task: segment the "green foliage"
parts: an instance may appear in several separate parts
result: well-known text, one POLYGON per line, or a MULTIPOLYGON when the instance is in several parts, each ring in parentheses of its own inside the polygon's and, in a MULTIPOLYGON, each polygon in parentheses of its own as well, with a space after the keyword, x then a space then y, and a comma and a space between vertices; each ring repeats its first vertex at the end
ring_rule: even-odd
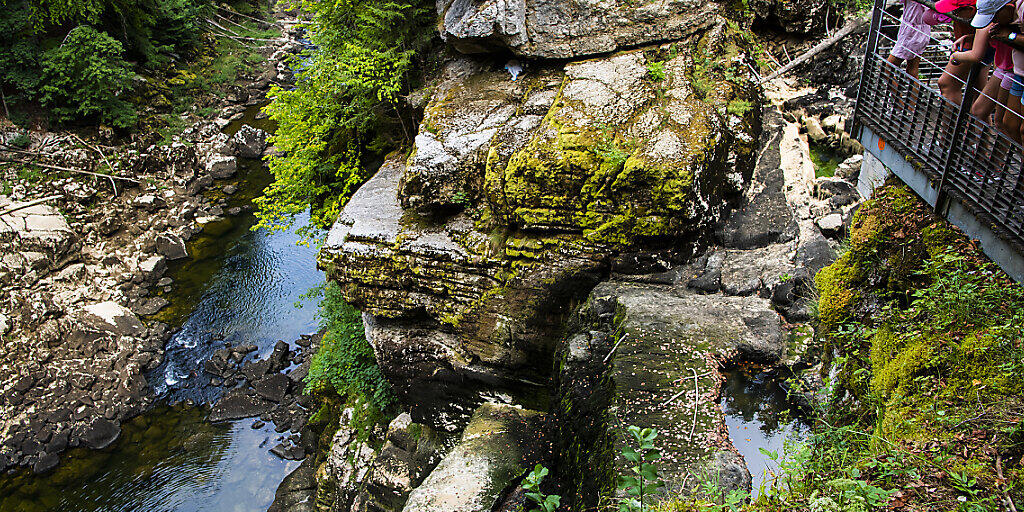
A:
POLYGON ((307 392, 322 392, 325 388, 343 396, 365 397, 377 410, 384 411, 394 402, 389 386, 378 366, 371 346, 366 339, 360 312, 343 301, 341 288, 333 280, 324 287, 320 305, 321 327, 325 332, 320 348, 312 359, 309 371, 305 379, 307 392))
POLYGON ((122 57, 123 47, 119 42, 104 33, 84 25, 71 30, 63 44, 46 52, 43 57, 43 76, 40 99, 42 104, 50 109, 59 121, 68 122, 84 118, 97 118, 102 122, 118 128, 126 128, 133 125, 136 119, 134 108, 122 96, 130 86, 133 75, 122 57))
POLYGON ((527 498, 536 505, 530 512, 553 512, 560 506, 561 498, 559 495, 546 495, 541 490, 541 484, 544 478, 550 471, 546 468, 538 463, 533 470, 527 475, 522 485, 526 493, 527 498))
POLYGON ((27 132, 19 132, 17 135, 9 140, 9 145, 17 148, 24 149, 29 147, 31 143, 31 139, 27 132))
POLYGON ((427 0, 384 1, 358 0, 303 0, 303 9, 311 14, 310 37, 316 47, 293 90, 273 89, 270 94, 274 101, 266 109, 279 126, 273 142, 282 152, 268 161, 275 180, 257 200, 259 227, 279 228, 289 225, 295 215, 310 208, 312 227, 327 227, 350 196, 372 173, 381 156, 412 141, 416 123, 411 110, 401 100, 401 96, 413 90, 429 63, 425 52, 434 35, 434 3, 427 0))
POLYGON ((12 2, 5 3, 0 11, 0 86, 8 86, 21 91, 29 91, 39 83, 42 51, 36 38, 30 11, 26 2, 12 2))
POLYGON ((645 498, 664 486, 654 463, 661 458, 661 454, 656 448, 653 442, 657 435, 657 431, 652 428, 642 428, 635 426, 629 426, 627 430, 634 446, 627 445, 621 449, 621 454, 631 465, 630 474, 620 476, 617 489, 625 494, 619 505, 620 512, 642 512, 650 509, 650 500, 645 507, 645 498))
POLYGON ((656 82, 660 82, 665 80, 666 76, 664 61, 648 61, 647 66, 647 77, 656 82))

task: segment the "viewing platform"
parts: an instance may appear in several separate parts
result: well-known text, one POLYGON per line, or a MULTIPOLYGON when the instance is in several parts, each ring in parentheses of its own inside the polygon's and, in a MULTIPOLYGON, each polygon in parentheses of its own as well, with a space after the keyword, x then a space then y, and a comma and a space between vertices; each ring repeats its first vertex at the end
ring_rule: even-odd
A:
POLYGON ((963 98, 960 104, 954 104, 940 93, 938 83, 951 54, 954 39, 948 25, 936 25, 927 46, 920 56, 919 77, 914 77, 887 60, 900 24, 900 18, 884 10, 884 1, 877 0, 873 13, 855 113, 853 134, 866 148, 858 189, 866 197, 892 173, 899 177, 940 214, 979 242, 984 252, 1018 282, 1024 282, 1024 148, 988 120, 971 115, 971 106, 978 97, 985 94, 974 86, 976 77, 988 77, 989 68, 976 63, 966 79, 958 78, 963 98))

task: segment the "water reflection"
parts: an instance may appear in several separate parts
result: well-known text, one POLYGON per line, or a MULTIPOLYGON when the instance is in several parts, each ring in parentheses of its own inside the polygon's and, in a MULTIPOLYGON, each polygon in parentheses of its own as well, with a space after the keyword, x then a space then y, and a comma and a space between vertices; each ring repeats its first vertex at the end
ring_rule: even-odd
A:
POLYGON ((123 425, 122 438, 110 448, 100 451, 77 449, 64 453, 62 465, 42 478, 27 472, 0 482, 0 512, 185 511, 249 511, 265 509, 273 499, 273 493, 282 477, 299 463, 282 461, 257 446, 269 443, 278 436, 270 427, 254 430, 245 422, 215 425, 205 421, 206 414, 202 409, 162 406, 123 425))
POLYGON ((779 376, 753 368, 741 368, 726 373, 721 405, 733 444, 744 458, 752 477, 752 497, 756 498, 760 485, 764 482, 766 486, 770 483, 772 471, 778 473, 778 464, 762 453, 759 448, 776 453, 782 457, 786 440, 799 440, 805 438, 810 426, 799 409, 788 399, 786 391, 779 383, 779 376))
MULTIPOLYGON (((253 419, 213 425, 206 421, 207 408, 163 405, 125 424, 120 441, 104 451, 72 450, 62 455, 62 463, 51 473, 37 477, 29 471, 0 478, 0 512, 70 511, 222 512, 267 510, 279 483, 299 463, 280 460, 267 451, 281 439, 270 424, 260 429, 250 429, 253 419)), ((250 231, 255 219, 249 213, 225 219, 221 229, 198 236, 189 243, 191 259, 172 264, 167 275, 175 281, 171 290, 163 295, 173 303, 153 318, 181 328, 167 343, 164 364, 146 376, 158 395, 175 402, 188 398, 198 403, 209 403, 217 389, 205 387, 206 378, 199 364, 225 342, 257 344, 261 355, 268 354, 277 340, 291 341, 316 330, 316 304, 301 300, 303 294, 324 281, 324 275, 315 268, 315 249, 296 245, 300 237, 292 231, 280 232, 250 231)), ((228 199, 228 207, 245 205, 269 183, 269 173, 256 162, 247 162, 239 179, 239 192, 228 199)), ((308 218, 300 217, 295 224, 300 227, 308 218)))

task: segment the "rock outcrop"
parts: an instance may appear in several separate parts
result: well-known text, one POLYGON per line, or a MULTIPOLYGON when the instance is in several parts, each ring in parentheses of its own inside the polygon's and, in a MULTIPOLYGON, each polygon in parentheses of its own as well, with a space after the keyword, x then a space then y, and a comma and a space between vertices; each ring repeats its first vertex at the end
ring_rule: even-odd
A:
POLYGON ((325 462, 317 469, 318 503, 329 503, 331 512, 401 512, 412 490, 420 485, 440 460, 440 440, 430 426, 414 423, 408 413, 401 414, 391 421, 385 434, 357 431, 352 423, 353 409, 347 409, 341 413, 339 429, 334 433, 325 462))
POLYGON ((503 72, 489 70, 483 62, 464 57, 450 61, 435 88, 410 157, 391 155, 378 173, 353 196, 330 232, 319 263, 342 286, 348 300, 373 318, 370 339, 384 370, 410 409, 423 403, 407 390, 426 391, 423 381, 541 382, 549 369, 554 338, 564 318, 609 269, 616 253, 674 245, 678 260, 694 252, 750 176, 759 124, 759 97, 749 81, 724 78, 727 68, 739 75, 738 46, 721 18, 705 16, 702 40, 560 64, 543 64, 514 82, 503 72), (703 55, 709 52, 725 56, 713 62, 703 55))
POLYGON ((439 30, 443 39, 461 52, 478 53, 506 50, 524 57, 566 59, 577 58, 666 41, 687 39, 715 22, 714 18, 721 13, 722 7, 711 2, 646 0, 640 1, 616 0, 597 2, 567 2, 555 0, 439 0, 436 5, 441 18, 439 30))

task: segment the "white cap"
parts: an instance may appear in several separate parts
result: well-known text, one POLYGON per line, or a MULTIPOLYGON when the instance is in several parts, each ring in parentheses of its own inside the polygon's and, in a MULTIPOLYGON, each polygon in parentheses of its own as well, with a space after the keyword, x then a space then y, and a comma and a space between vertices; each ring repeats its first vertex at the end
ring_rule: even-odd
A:
POLYGON ((1009 3, 1007 0, 978 0, 976 4, 977 11, 970 24, 975 28, 983 28, 991 23, 996 13, 1003 7, 1009 3))

